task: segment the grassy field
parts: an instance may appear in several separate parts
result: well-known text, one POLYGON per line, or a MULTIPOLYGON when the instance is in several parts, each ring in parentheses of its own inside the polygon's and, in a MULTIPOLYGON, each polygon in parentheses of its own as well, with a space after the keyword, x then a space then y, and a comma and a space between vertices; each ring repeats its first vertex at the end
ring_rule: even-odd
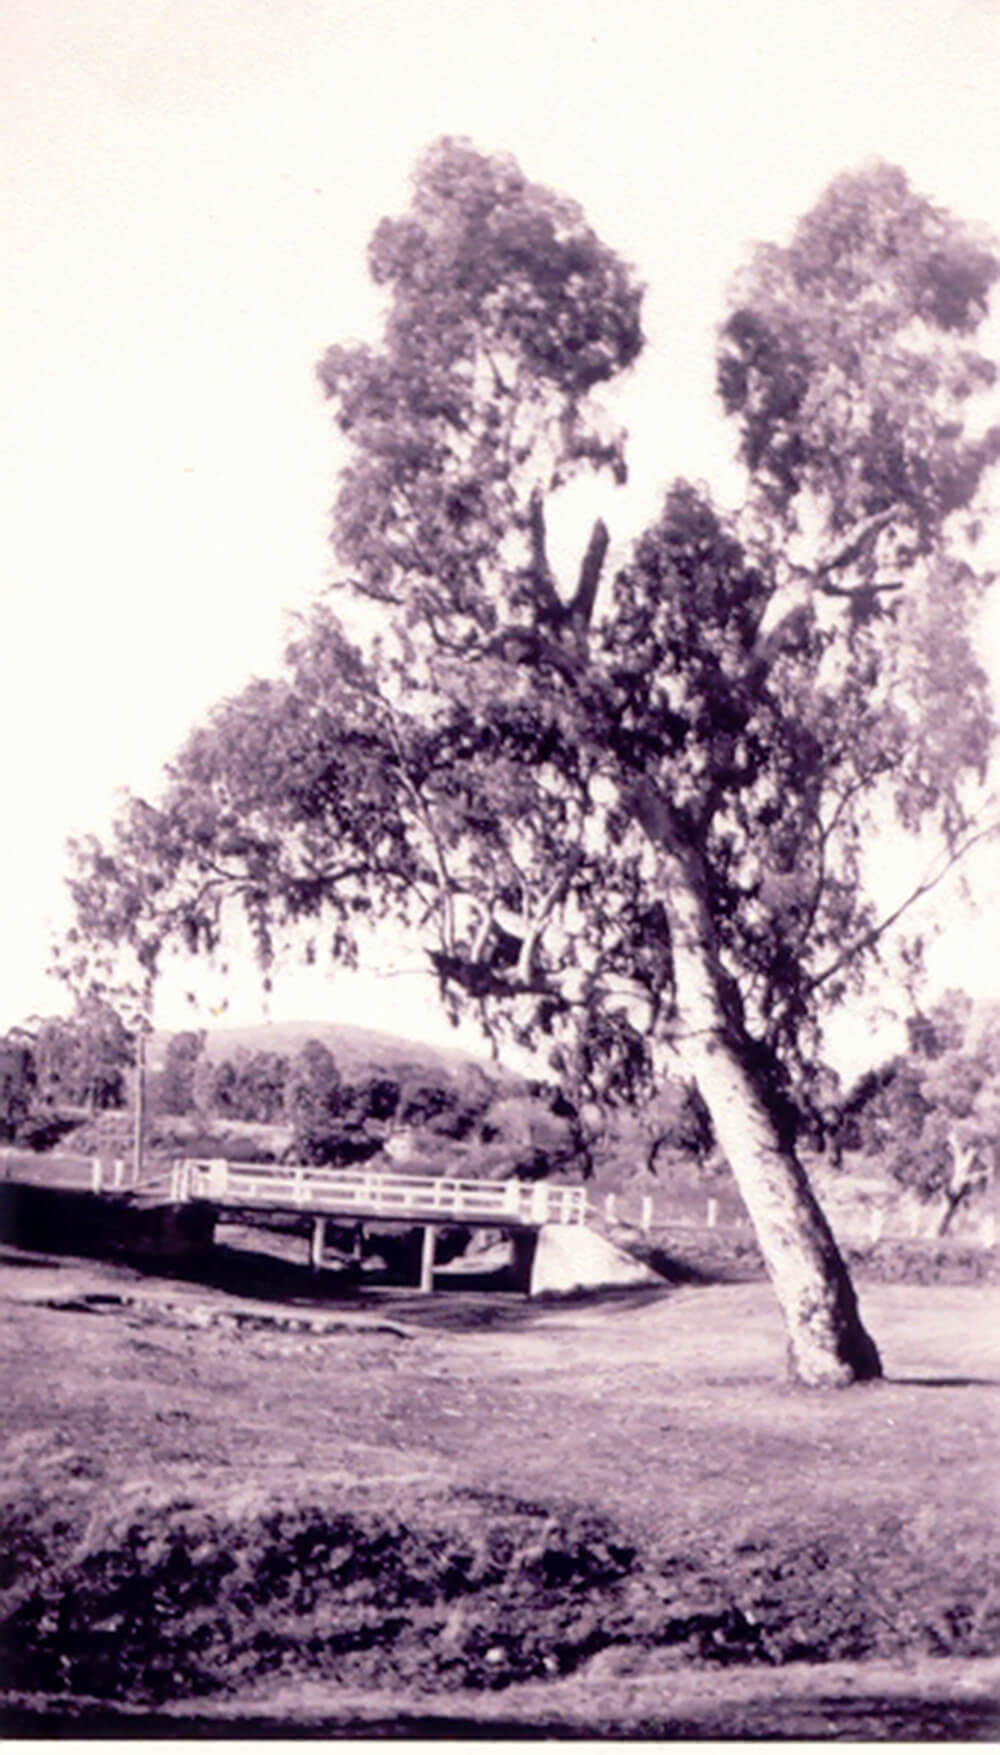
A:
POLYGON ((5 1399, 3 1629, 9 1730, 99 1731, 113 1712, 134 1728, 373 1728, 380 1733, 543 1734, 774 1734, 987 1735, 1000 1634, 998 1292, 988 1285, 862 1284, 863 1308, 884 1352, 887 1381, 845 1393, 798 1392, 784 1385, 782 1331, 769 1286, 757 1279, 546 1304, 488 1292, 345 1293, 286 1264, 270 1282, 232 1245, 212 1283, 7 1249, 0 1264, 5 1399))

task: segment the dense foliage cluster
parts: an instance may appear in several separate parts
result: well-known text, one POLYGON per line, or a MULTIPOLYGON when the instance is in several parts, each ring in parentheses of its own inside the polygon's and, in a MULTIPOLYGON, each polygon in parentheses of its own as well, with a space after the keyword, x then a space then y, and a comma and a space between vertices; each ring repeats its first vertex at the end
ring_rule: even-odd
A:
POLYGON ((285 1051, 242 1045, 221 1049, 201 1031, 172 1034, 146 1084, 153 1119, 193 1118, 208 1131, 234 1121, 276 1127, 284 1137, 272 1147, 300 1162, 339 1164, 372 1155, 395 1135, 407 1142, 406 1150, 446 1171, 448 1147, 483 1148, 478 1160, 484 1174, 585 1174, 590 1166, 591 1135, 576 1111, 555 1085, 491 1074, 472 1061, 445 1071, 407 1058, 355 1066, 348 1077, 325 1042, 311 1036, 285 1051))
POLYGON ((50 1145, 84 1114, 120 1107, 125 1101, 128 1074, 134 1055, 134 1041, 113 1006, 92 997, 85 999, 69 1018, 51 1017, 11 1031, 0 1040, 0 1140, 40 1147, 50 1145))

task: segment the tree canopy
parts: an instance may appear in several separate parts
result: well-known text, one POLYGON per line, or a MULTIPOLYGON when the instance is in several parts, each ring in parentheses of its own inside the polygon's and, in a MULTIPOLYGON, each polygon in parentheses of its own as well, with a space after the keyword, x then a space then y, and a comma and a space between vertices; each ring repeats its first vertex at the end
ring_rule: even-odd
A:
POLYGON ((489 1033, 541 1047, 578 1095, 621 1094, 671 1065, 695 1083, 750 1208, 789 1326, 795 1370, 806 1381, 844 1381, 879 1369, 837 1249, 794 1150, 825 1008, 863 979, 893 922, 936 873, 880 916, 864 886, 864 853, 872 828, 891 814, 906 830, 936 829, 943 872, 983 830, 974 810, 995 734, 987 680, 973 653, 972 620, 985 579, 974 563, 981 487, 1000 444, 981 412, 996 369, 973 345, 999 265, 993 246, 910 189, 902 173, 880 165, 837 180, 782 248, 759 247, 736 280, 719 332, 718 385, 747 469, 746 507, 730 517, 681 480, 612 580, 603 577, 610 534, 596 519, 573 582, 557 579, 548 550, 546 503, 573 474, 607 468, 622 479, 625 449, 595 394, 640 356, 640 289, 629 267, 591 232, 576 205, 528 183, 514 163, 445 139, 419 163, 409 213, 377 228, 369 264, 387 299, 381 344, 330 349, 319 372, 350 453, 335 499, 333 537, 344 598, 379 605, 378 624, 343 621, 321 600, 290 644, 283 673, 222 704, 182 750, 159 803, 131 802, 111 846, 78 845, 74 885, 84 939, 130 941, 148 968, 170 938, 197 950, 219 944, 233 898, 243 904, 265 964, 287 930, 314 921, 337 960, 353 959, 357 924, 399 917, 420 933, 449 1007, 475 1007, 489 1033))
POLYGON ((893 1179, 926 1203, 939 1205, 939 1231, 945 1234, 959 1210, 994 1179, 1000 1160, 1000 1019, 995 1010, 978 1021, 971 999, 961 992, 947 992, 928 1013, 916 1013, 907 1020, 908 1049, 867 1073, 844 1099, 840 1129, 842 1147, 858 1150, 884 1165, 893 1179))

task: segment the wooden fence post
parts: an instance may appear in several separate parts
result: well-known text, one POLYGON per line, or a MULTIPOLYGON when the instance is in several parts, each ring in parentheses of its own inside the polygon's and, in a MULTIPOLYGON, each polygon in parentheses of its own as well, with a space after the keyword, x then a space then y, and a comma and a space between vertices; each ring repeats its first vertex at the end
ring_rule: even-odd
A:
POLYGON ((647 1194, 642 1197, 640 1220, 640 1228, 644 1234, 648 1234, 651 1228, 653 1215, 653 1200, 651 1195, 647 1194))
POLYGON ((708 1228, 712 1229, 716 1228, 718 1217, 718 1200, 714 1197, 709 1197, 707 1204, 707 1222, 708 1228))
POLYGON ((615 1222, 617 1215, 617 1199, 614 1192, 609 1192, 606 1197, 605 1204, 605 1209, 606 1219, 610 1222, 615 1222))
POLYGON ((103 1172, 101 1161, 99 1157, 95 1157, 92 1162, 91 1179, 91 1188, 93 1193, 100 1193, 102 1188, 103 1172))

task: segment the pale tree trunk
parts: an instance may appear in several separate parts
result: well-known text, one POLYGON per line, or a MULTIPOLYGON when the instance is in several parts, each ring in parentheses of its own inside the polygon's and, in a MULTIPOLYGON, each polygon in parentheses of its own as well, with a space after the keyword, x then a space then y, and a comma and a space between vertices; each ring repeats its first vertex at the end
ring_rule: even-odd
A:
POLYGON ((667 808, 647 791, 640 802, 640 820, 659 852, 671 930, 680 1056, 710 1113, 717 1141, 728 1161, 751 1220, 786 1323, 790 1374, 803 1385, 836 1387, 882 1376, 878 1350, 862 1323, 849 1273, 828 1223, 795 1152, 783 1140, 740 1047, 738 1026, 727 1016, 723 998, 725 977, 716 947, 715 936, 691 857, 673 846, 667 808))
POLYGON ((941 1239, 947 1235, 959 1210, 969 1193, 968 1187, 963 1187, 955 1193, 948 1191, 945 1195, 945 1206, 937 1227, 936 1236, 941 1239))
POLYGON ((947 1138, 952 1156, 952 1169, 948 1184, 944 1191, 945 1205, 937 1230, 937 1235, 940 1239, 947 1234, 961 1206, 971 1194, 974 1184, 974 1169, 977 1157, 976 1145, 963 1144, 956 1132, 952 1131, 947 1138))

